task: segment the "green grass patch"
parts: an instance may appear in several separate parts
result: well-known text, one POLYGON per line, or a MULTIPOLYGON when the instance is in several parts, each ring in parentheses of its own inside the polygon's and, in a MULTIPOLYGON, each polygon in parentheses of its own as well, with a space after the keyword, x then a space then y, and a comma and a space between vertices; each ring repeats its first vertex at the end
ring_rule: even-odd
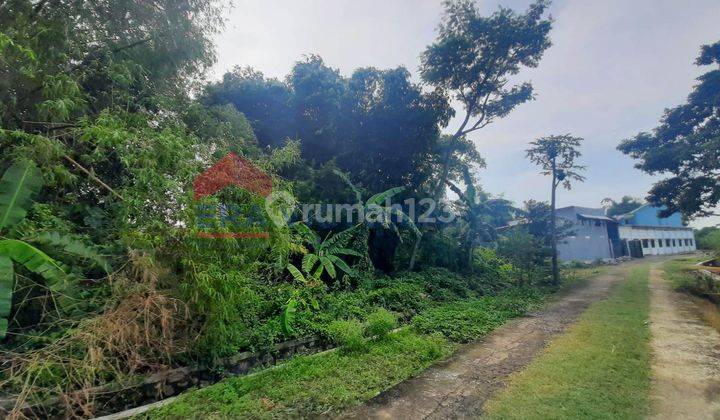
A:
POLYGON ((268 418, 314 416, 331 413, 353 406, 371 398, 380 392, 424 370, 434 362, 451 354, 454 346, 442 337, 419 335, 407 329, 389 336, 383 340, 373 342, 365 353, 332 352, 295 358, 273 369, 265 370, 253 375, 226 379, 212 386, 184 394, 171 404, 145 414, 147 418, 268 418))
POLYGON ((452 341, 459 342, 469 342, 486 334, 504 323, 508 319, 525 314, 528 310, 542 302, 543 296, 537 289, 522 288, 508 290, 498 295, 449 303, 430 309, 412 319, 412 327, 417 331, 423 333, 434 333, 439 332, 452 341))
POLYGON ((509 386, 487 405, 489 418, 506 419, 511 418, 562 419, 591 418, 641 418, 646 414, 648 407, 648 393, 650 385, 650 332, 647 323, 649 309, 648 266, 634 268, 627 280, 618 287, 611 297, 590 307, 566 333, 553 341, 546 351, 533 362, 528 368, 512 377, 509 386))
POLYGON ((683 257, 679 258, 671 259, 663 263, 662 268, 665 273, 664 278, 669 281, 676 290, 694 293, 698 293, 697 286, 697 279, 691 272, 692 266, 707 259, 707 257, 703 258, 697 257, 683 257))
MULTIPOLYGON (((452 342, 466 342, 486 334, 510 318, 522 315, 531 307, 542 301, 543 295, 535 289, 509 289, 496 296, 449 302, 428 310, 413 319, 412 327, 387 336, 383 339, 361 341, 362 330, 358 321, 336 321, 332 324, 336 330, 333 335, 342 347, 342 351, 295 358, 280 366, 243 377, 229 378, 209 387, 184 394, 177 401, 149 413, 148 418, 246 417, 255 418, 313 416, 335 413, 363 402, 392 386, 419 373, 436 361, 449 355, 455 346, 452 342)), ((379 314, 369 319, 368 324, 384 331, 394 325, 394 319, 379 314)), ((384 335, 373 330, 370 335, 384 335)))

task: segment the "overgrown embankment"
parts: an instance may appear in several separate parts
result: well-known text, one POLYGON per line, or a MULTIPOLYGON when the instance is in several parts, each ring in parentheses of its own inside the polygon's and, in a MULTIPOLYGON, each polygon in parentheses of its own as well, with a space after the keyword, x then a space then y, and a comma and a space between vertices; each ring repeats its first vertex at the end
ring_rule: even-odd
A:
MULTIPOLYGON (((347 323, 342 325, 335 339, 340 346, 339 350, 316 355, 296 358, 283 365, 244 377, 230 378, 210 387, 184 394, 172 403, 145 415, 151 418, 205 417, 209 415, 224 417, 259 417, 314 416, 337 412, 369 399, 384 390, 420 372, 436 361, 450 355, 458 342, 467 342, 486 334, 510 318, 519 316, 542 301, 542 294, 530 289, 512 289, 498 295, 446 303, 431 308, 414 317, 408 328, 380 338, 360 339, 361 331, 347 323)), ((368 320, 364 326, 366 336, 377 330, 370 327, 378 321, 368 320)))

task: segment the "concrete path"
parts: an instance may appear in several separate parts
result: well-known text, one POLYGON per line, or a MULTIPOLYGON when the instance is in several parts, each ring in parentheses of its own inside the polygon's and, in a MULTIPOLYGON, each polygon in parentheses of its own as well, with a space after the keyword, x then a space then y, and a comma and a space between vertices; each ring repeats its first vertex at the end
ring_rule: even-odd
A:
POLYGON ((720 419, 720 333, 699 318, 697 302, 690 296, 674 291, 662 277, 662 272, 654 265, 650 274, 651 300, 651 310, 650 314, 653 356, 653 379, 651 395, 651 418, 660 419, 720 419))
POLYGON ((615 285, 624 279, 630 268, 639 263, 631 262, 609 268, 606 273, 595 277, 570 291, 543 310, 528 317, 513 321, 498 329, 480 341, 467 345, 448 360, 432 367, 418 376, 401 383, 377 396, 364 405, 344 414, 340 418, 377 419, 418 419, 475 418, 482 414, 484 404, 498 389, 503 388, 507 376, 524 368, 540 353, 551 339, 565 330, 591 304, 607 297, 615 285))

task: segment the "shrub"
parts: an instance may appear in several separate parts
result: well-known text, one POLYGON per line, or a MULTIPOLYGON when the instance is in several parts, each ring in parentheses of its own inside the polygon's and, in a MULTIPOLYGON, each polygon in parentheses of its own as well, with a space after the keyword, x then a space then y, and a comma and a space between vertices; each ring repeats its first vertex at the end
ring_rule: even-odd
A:
POLYGON ((381 308, 370 314, 367 318, 367 323, 365 332, 367 336, 372 337, 383 338, 397 326, 396 316, 392 313, 385 309, 381 308))
POLYGON ((351 320, 337 320, 330 323, 327 328, 326 331, 329 338, 333 343, 341 347, 341 349, 347 352, 360 352, 366 349, 366 342, 363 335, 363 325, 358 321, 353 319, 351 320))
POLYGON ((456 342, 468 342, 483 336, 497 327, 510 318, 523 315, 528 309, 541 300, 540 293, 530 289, 511 289, 496 297, 487 296, 482 298, 448 303, 426 311, 412 319, 412 326, 416 331, 427 334, 434 333, 440 333, 449 339, 456 342))

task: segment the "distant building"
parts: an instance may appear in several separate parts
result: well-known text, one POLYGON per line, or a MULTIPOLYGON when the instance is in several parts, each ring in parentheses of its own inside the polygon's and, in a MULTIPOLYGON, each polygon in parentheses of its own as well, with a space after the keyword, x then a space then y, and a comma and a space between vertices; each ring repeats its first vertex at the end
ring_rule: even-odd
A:
POLYGON ((660 218, 657 213, 662 209, 648 205, 644 205, 629 213, 617 217, 619 224, 619 232, 626 255, 630 254, 633 242, 642 249, 643 255, 656 255, 675 254, 696 251, 696 245, 692 228, 684 226, 680 214, 675 213, 665 218, 660 218))
POLYGON ((644 205, 630 213, 613 218, 606 216, 604 209, 573 206, 557 209, 558 225, 565 225, 570 233, 558 242, 558 258, 564 261, 584 261, 607 260, 623 256, 641 257, 645 255, 677 254, 694 251, 696 246, 692 229, 683 225, 681 216, 677 213, 665 218, 658 217, 659 208, 648 205, 644 205))
POLYGON ((615 247, 619 247, 618 225, 617 221, 605 215, 605 210, 601 208, 590 208, 574 206, 556 209, 556 213, 559 226, 566 226, 569 235, 561 239, 558 244, 558 259, 565 261, 584 261, 609 260, 617 256, 613 246, 613 239, 616 243, 615 247))

